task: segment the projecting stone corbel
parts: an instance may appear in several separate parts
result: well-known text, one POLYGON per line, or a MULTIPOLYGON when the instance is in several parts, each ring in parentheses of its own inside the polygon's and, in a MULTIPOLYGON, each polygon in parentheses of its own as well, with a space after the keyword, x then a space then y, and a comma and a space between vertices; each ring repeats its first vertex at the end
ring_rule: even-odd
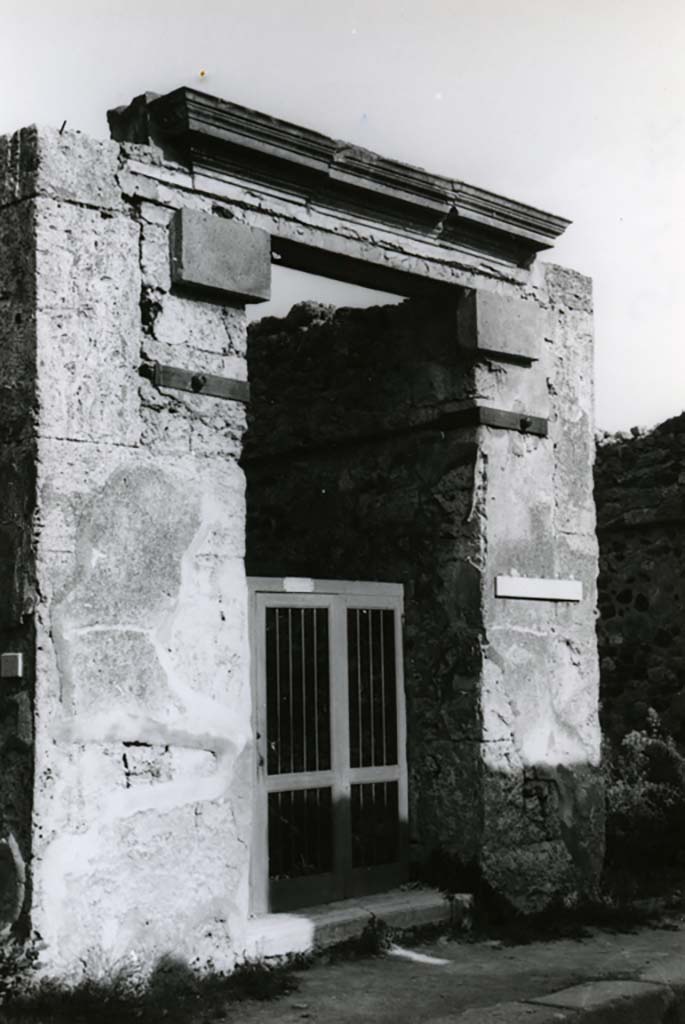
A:
POLYGON ((271 237, 267 232, 232 220, 190 209, 183 208, 175 212, 170 225, 170 260, 172 285, 176 289, 193 293, 218 302, 235 303, 254 303, 266 301, 271 297, 271 237))
POLYGON ((519 361, 534 362, 540 358, 541 344, 546 325, 545 312, 533 302, 482 290, 469 289, 461 296, 457 309, 457 335, 459 347, 476 355, 499 357, 519 361))

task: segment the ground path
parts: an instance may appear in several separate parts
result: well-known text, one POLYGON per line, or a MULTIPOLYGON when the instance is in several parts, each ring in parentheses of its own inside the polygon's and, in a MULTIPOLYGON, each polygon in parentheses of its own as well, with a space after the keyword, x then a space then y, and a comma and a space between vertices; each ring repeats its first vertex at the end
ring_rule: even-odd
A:
POLYGON ((319 963, 299 973, 300 990, 271 1003, 242 1003, 224 1020, 250 1024, 402 1024, 548 1024, 556 1021, 613 1022, 644 1024, 685 1022, 685 926, 681 920, 627 933, 592 930, 589 937, 509 946, 491 942, 470 943, 442 940, 415 948, 421 954, 447 963, 416 962, 392 956, 319 963), (550 1006, 534 1001, 549 996, 550 1006), (591 982, 569 994, 562 991, 591 982), (624 983, 607 986, 607 979, 624 983))

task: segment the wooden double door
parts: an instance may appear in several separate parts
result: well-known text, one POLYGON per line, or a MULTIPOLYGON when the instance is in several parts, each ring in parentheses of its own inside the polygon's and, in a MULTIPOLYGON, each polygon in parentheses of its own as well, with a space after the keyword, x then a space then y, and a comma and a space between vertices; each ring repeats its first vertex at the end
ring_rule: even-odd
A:
POLYGON ((404 693, 402 663, 402 586, 397 584, 310 580, 252 579, 250 583, 251 638, 257 756, 257 801, 252 870, 253 912, 282 911, 392 888, 407 878, 407 794, 404 693))

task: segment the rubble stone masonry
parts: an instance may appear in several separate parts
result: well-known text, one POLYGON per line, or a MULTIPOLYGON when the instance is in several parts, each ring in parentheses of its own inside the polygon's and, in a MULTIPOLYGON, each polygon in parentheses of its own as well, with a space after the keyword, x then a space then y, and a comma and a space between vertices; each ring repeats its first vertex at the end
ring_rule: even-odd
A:
POLYGON ((598 642, 601 661, 601 714, 603 727, 609 737, 619 741, 629 730, 645 728, 650 706, 659 713, 662 723, 681 745, 685 744, 685 472, 685 413, 646 431, 642 430, 598 437, 595 483, 600 551, 598 642))

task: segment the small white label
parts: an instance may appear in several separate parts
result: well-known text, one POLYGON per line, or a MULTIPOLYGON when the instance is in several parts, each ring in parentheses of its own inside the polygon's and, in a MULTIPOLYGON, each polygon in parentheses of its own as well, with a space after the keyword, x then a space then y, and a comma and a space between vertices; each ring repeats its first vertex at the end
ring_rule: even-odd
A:
POLYGON ((578 602, 582 600, 583 594, 582 581, 570 579, 554 579, 502 576, 496 576, 495 581, 495 596, 502 598, 578 602))
POLYGON ((20 653, 2 653, 0 656, 0 678, 22 678, 23 674, 23 655, 20 653))
POLYGON ((315 589, 314 580, 310 578, 286 577, 283 580, 283 591, 293 593, 313 593, 315 589))

